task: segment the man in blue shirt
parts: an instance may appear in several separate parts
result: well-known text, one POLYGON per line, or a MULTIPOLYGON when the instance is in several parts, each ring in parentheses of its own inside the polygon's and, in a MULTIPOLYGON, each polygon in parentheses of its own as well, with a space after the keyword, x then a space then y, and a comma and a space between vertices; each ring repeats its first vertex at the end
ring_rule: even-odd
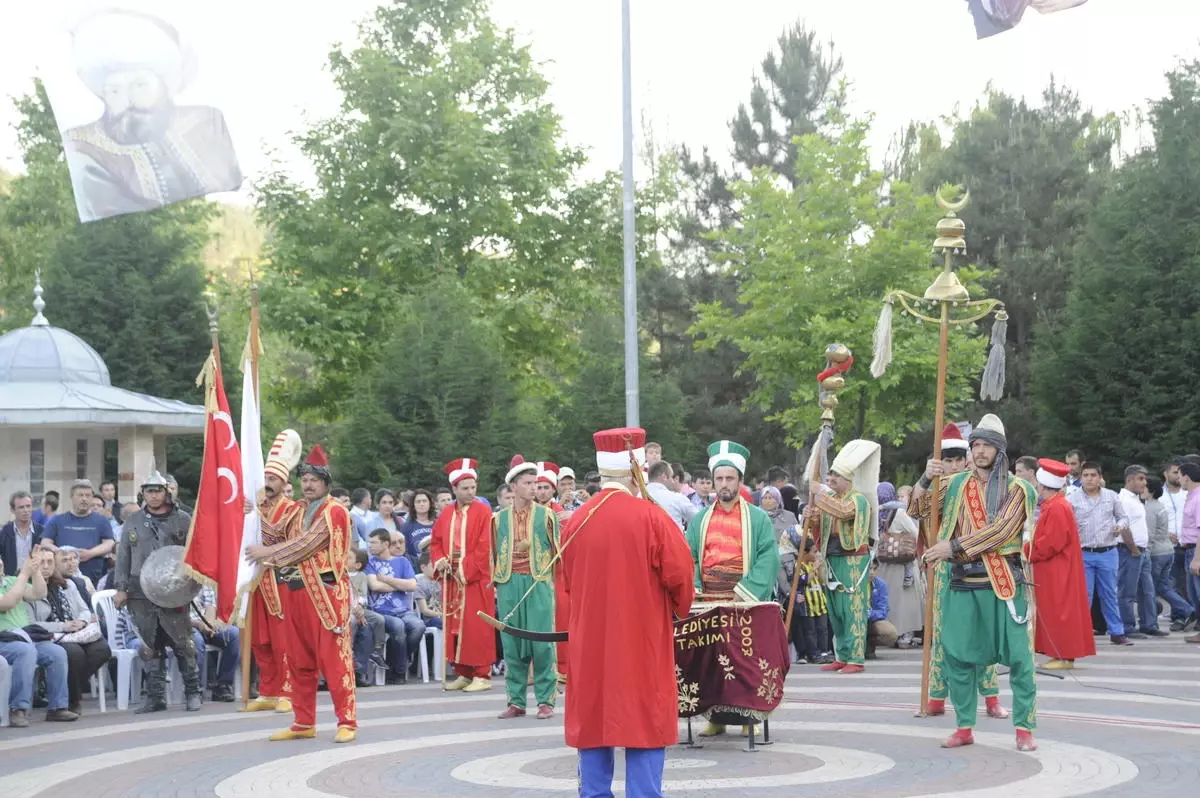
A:
POLYGON ((895 644, 898 638, 898 633, 894 625, 887 620, 889 609, 887 583, 877 575, 878 561, 872 559, 871 570, 870 598, 868 616, 868 626, 866 646, 866 659, 876 659, 875 649, 879 646, 887 648, 895 644))
POLYGON ((60 546, 72 546, 78 549, 80 560, 80 572, 88 577, 94 584, 102 578, 106 569, 105 557, 115 549, 113 529, 107 518, 92 510, 93 488, 89 480, 73 481, 70 493, 72 507, 71 511, 53 516, 46 525, 43 536, 43 547, 54 551, 60 546))
POLYGON ((368 542, 370 557, 366 570, 368 584, 370 609, 383 616, 386 630, 392 644, 388 683, 406 682, 411 657, 417 653, 426 628, 413 606, 412 595, 417 589, 416 574, 406 556, 393 556, 390 550, 391 542, 390 532, 382 527, 371 532, 368 542))

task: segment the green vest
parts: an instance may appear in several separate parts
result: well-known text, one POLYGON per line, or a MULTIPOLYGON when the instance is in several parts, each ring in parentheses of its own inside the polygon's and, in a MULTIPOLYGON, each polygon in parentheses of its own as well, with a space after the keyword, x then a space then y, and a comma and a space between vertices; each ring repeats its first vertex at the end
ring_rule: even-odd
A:
MULTIPOLYGON (((531 574, 536 581, 550 582, 553 578, 553 569, 551 561, 558 547, 558 519, 550 509, 535 502, 532 508, 531 535, 529 557, 531 574)), ((513 537, 512 530, 513 511, 511 505, 493 516, 493 544, 492 583, 497 584, 507 583, 512 575, 513 537)))

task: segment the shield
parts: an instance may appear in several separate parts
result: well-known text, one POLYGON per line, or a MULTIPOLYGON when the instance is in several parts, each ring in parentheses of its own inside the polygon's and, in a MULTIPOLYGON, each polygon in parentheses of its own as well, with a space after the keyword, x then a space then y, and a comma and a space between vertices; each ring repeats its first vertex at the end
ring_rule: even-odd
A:
POLYGON ((186 607, 201 592, 202 586, 185 573, 183 565, 185 547, 172 545, 159 548, 148 557, 142 566, 140 576, 141 589, 146 598, 157 606, 169 609, 186 607))

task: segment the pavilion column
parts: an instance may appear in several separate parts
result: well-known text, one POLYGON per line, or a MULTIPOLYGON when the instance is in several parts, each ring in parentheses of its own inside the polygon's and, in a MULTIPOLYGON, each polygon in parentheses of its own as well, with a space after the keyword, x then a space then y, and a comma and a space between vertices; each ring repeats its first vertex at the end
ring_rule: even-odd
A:
POLYGON ((147 426, 125 426, 120 428, 118 439, 118 463, 119 477, 118 494, 131 500, 137 495, 140 484, 149 474, 152 466, 162 469, 163 463, 154 464, 155 454, 155 438, 152 428, 147 426))
POLYGON ((167 435, 153 435, 153 449, 156 466, 159 472, 165 476, 169 471, 169 465, 167 457, 167 435))

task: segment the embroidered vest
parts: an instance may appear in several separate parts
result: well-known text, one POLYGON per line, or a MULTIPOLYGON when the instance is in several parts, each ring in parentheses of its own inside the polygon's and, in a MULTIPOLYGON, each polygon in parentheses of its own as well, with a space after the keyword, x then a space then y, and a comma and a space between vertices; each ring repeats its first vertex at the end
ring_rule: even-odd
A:
MULTIPOLYGON (((534 503, 531 507, 529 563, 531 574, 536 581, 548 582, 553 580, 551 561, 558 546, 558 529, 557 518, 544 506, 534 503)), ((512 577, 513 547, 513 510, 511 506, 502 510, 493 517, 492 526, 493 544, 492 581, 496 584, 507 583, 512 577)))

